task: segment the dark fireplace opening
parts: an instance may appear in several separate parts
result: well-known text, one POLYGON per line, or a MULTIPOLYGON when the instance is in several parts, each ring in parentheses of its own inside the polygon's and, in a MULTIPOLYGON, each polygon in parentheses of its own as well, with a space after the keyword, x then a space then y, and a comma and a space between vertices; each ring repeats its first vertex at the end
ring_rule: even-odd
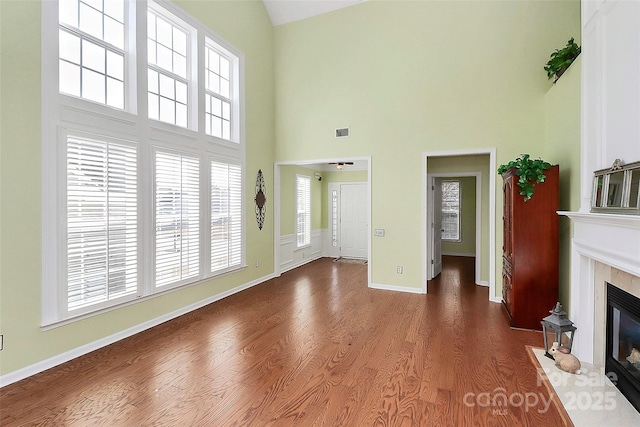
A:
POLYGON ((607 302, 606 347, 605 369, 607 374, 635 408, 640 412, 640 299, 611 284, 607 283, 607 302))

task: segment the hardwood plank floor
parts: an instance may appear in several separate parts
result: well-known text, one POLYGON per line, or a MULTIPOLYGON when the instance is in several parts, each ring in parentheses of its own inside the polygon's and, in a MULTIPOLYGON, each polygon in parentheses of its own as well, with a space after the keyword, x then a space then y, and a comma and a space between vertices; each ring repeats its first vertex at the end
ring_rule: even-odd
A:
POLYGON ((498 304, 488 303, 488 288, 473 285, 473 258, 445 257, 443 273, 429 284, 429 295, 408 294, 366 288, 366 265, 336 263, 327 257, 286 273, 277 278, 0 390, 0 425, 5 426, 39 425, 51 426, 411 426, 562 426, 564 421, 552 404, 548 406, 549 392, 538 383, 535 369, 526 352, 525 345, 541 346, 541 333, 510 329, 498 304))

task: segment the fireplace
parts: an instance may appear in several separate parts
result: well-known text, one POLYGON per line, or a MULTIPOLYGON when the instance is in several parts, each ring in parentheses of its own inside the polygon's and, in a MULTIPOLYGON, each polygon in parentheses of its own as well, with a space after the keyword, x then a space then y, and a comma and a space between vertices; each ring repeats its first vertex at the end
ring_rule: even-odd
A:
POLYGON ((605 367, 607 374, 635 408, 640 412, 640 299, 607 282, 606 344, 605 367))

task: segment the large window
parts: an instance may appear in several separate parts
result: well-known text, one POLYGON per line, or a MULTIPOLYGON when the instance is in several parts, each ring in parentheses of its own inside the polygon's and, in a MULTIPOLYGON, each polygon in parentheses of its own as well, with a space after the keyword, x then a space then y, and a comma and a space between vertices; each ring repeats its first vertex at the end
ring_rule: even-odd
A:
POLYGON ((43 124, 43 325, 47 325, 150 297, 156 294, 244 267, 244 147, 241 138, 242 54, 171 2, 136 0, 55 0, 42 3, 43 124))
POLYGON ((298 247, 309 245, 311 240, 311 205, 310 182, 310 176, 296 175, 296 224, 297 246, 298 247))
POLYGON ((451 181, 442 181, 442 240, 459 242, 461 240, 460 223, 460 208, 461 188, 460 181, 453 180, 451 181))

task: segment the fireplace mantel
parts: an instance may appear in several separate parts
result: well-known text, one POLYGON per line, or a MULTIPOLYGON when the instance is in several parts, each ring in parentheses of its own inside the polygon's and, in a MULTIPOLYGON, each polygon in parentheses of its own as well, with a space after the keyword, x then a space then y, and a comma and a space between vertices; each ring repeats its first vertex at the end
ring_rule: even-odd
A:
POLYGON ((569 217, 573 223, 570 296, 569 315, 578 328, 573 353, 582 360, 604 368, 604 347, 605 281, 619 285, 614 278, 626 276, 622 282, 629 283, 635 282, 633 277, 640 277, 640 217, 632 215, 609 214, 582 212, 561 212, 557 214, 569 217))
POLYGON ((559 211, 558 214, 569 217, 573 221, 574 227, 572 243, 575 250, 581 254, 599 262, 609 265, 633 275, 640 276, 640 216, 630 215, 559 211))

